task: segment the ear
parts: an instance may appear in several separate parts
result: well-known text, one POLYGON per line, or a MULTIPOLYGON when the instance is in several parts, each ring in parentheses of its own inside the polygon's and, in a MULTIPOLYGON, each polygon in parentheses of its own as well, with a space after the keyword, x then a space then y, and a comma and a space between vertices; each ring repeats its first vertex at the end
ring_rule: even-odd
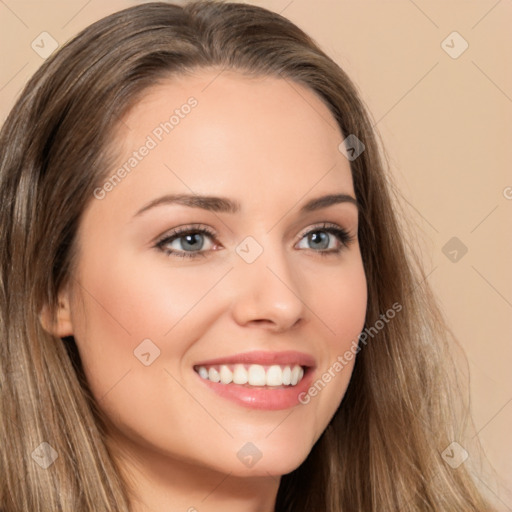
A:
POLYGON ((57 311, 53 311, 48 305, 44 306, 40 314, 40 320, 43 327, 46 331, 55 336, 61 338, 73 335, 73 328, 71 316, 70 300, 68 290, 66 289, 59 293, 57 311))

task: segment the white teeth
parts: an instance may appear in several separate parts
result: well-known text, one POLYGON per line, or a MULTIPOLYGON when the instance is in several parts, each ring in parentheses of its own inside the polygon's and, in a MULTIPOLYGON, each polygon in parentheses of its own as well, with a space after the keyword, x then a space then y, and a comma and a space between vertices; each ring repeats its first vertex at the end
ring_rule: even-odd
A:
POLYGON ((220 381, 220 377, 219 372, 213 367, 209 369, 208 373, 208 377, 210 381, 214 382, 218 382, 220 381))
POLYGON ((266 376, 266 385, 269 386, 279 386, 283 384, 282 377, 282 369, 277 365, 272 365, 268 370, 266 376))
POLYGON ((197 372, 201 378, 217 383, 228 384, 232 383, 240 385, 248 384, 252 386, 267 386, 271 387, 284 386, 294 386, 301 381, 304 375, 304 369, 300 366, 296 365, 292 367, 288 366, 273 365, 265 368, 264 366, 256 364, 248 365, 248 368, 242 364, 237 364, 232 367, 225 365, 220 365, 220 367, 211 367, 207 368, 203 366, 197 368, 197 372))
POLYGON ((222 365, 220 369, 220 382, 223 384, 227 384, 231 383, 233 379, 233 375, 231 371, 227 366, 223 365, 222 365))
POLYGON ((286 367, 285 367, 282 373, 282 381, 283 385, 290 385, 291 383, 291 378, 292 372, 290 367, 288 366, 286 367))
POLYGON ((233 383, 242 385, 248 383, 248 373, 244 366, 240 364, 236 364, 234 368, 233 375, 233 383))
POLYGON ((302 378, 303 374, 303 369, 299 366, 294 366, 294 367, 291 374, 291 385, 296 385, 298 381, 302 378))
POLYGON ((248 378, 248 383, 252 386, 262 386, 266 385, 266 373, 264 367, 260 365, 254 364, 249 367, 248 378))

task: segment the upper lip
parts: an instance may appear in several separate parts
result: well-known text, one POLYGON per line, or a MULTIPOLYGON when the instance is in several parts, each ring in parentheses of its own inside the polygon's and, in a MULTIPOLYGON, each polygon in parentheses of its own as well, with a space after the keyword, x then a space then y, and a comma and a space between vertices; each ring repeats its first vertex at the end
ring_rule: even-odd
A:
POLYGON ((208 366, 226 364, 258 364, 263 366, 280 365, 297 365, 307 367, 315 367, 315 359, 310 355, 301 352, 293 351, 282 351, 278 352, 264 351, 251 351, 203 361, 196 363, 194 367, 204 366, 208 366))

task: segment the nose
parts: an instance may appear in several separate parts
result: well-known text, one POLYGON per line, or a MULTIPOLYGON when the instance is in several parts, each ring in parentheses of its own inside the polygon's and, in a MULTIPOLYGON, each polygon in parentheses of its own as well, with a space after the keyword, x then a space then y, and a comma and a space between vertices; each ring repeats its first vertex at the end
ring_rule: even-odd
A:
POLYGON ((282 248, 273 250, 265 248, 262 254, 251 264, 236 255, 237 261, 231 277, 234 288, 232 308, 232 316, 237 323, 242 326, 260 326, 272 331, 281 332, 297 326, 305 321, 305 315, 308 309, 298 287, 299 277, 290 264, 289 259, 282 248))

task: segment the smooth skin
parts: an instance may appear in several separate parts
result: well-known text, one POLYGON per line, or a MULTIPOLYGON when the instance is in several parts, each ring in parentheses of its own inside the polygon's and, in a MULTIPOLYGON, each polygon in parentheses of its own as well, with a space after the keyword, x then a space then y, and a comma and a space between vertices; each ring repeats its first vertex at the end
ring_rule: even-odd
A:
MULTIPOLYGON (((309 89, 281 78, 252 77, 233 71, 205 69, 155 85, 128 113, 113 140, 121 166, 173 112, 193 96, 199 103, 101 200, 93 197, 80 222, 76 270, 62 294, 55 335, 74 335, 90 388, 108 422, 109 441, 117 461, 133 487, 135 512, 161 511, 238 512, 272 511, 281 476, 299 467, 326 427, 344 396, 355 361, 351 361, 307 404, 284 410, 255 410, 229 401, 210 390, 192 368, 197 362, 250 351, 300 351, 315 357, 315 381, 345 352, 363 329, 367 302, 366 280, 357 238, 358 206, 346 201, 302 214, 299 208, 313 198, 335 194, 355 196, 349 163, 338 147, 344 138, 326 105, 309 89), (239 203, 239 212, 215 211, 165 202, 136 214, 153 201, 171 193, 223 197, 239 203), (157 244, 177 227, 207 227, 215 236, 198 234, 157 244), (250 235, 264 251, 249 264, 235 250, 250 235), (161 353, 146 367, 134 354, 142 341, 148 339, 161 353), (259 461, 249 468, 236 454, 250 441, 262 453, 259 461), (324 232, 325 223, 345 230, 353 239, 346 245, 335 234, 324 232)), ((158 353, 150 343, 151 360, 158 353)))

